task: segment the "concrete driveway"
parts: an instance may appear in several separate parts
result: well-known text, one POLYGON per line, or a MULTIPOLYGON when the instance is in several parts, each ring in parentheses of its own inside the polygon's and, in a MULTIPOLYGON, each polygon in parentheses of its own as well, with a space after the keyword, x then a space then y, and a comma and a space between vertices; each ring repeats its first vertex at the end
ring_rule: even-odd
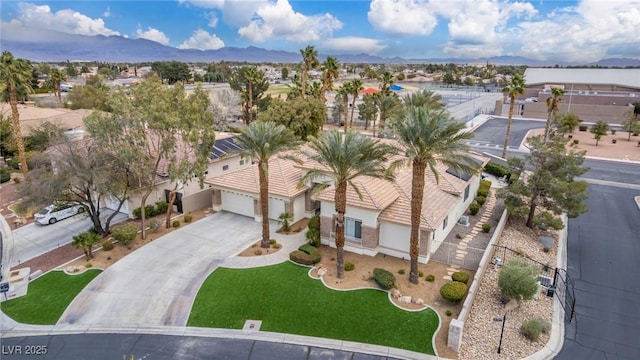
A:
POLYGON ((58 325, 70 324, 79 325, 97 325, 122 327, 143 325, 152 326, 166 325, 171 326, 186 326, 192 303, 203 281, 223 260, 238 253, 261 237, 261 225, 252 218, 228 213, 217 213, 174 231, 156 240, 135 251, 108 268, 85 288, 73 301, 59 320, 58 325))

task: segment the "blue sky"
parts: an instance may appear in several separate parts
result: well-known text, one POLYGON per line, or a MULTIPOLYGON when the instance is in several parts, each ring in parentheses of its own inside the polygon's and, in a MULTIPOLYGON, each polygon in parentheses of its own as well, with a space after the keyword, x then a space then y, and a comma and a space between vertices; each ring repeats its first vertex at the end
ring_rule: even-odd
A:
POLYGON ((640 0, 519 1, 501 0, 302 0, 175 0, 153 1, 4 1, 1 5, 2 33, 4 38, 17 38, 53 30, 74 34, 91 35, 115 35, 153 40, 168 46, 201 50, 251 46, 296 52, 311 43, 320 53, 329 55, 363 53, 387 57, 422 58, 448 57, 471 58, 505 55, 523 56, 541 60, 570 61, 593 61, 608 57, 640 57, 640 0))

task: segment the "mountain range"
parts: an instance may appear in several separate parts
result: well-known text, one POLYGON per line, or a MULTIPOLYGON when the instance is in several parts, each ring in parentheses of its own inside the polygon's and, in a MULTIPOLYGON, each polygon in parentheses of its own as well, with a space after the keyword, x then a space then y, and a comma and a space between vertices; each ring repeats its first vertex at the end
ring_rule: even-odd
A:
MULTIPOLYGON (((216 50, 179 49, 144 39, 132 39, 120 36, 91 36, 68 34, 53 31, 43 34, 30 34, 30 36, 6 37, 1 40, 1 49, 12 52, 14 56, 40 62, 83 61, 122 62, 130 62, 134 63, 160 61, 205 62, 233 61, 255 63, 299 63, 301 59, 300 53, 265 49, 251 46, 246 48, 226 47, 216 50)), ((516 56, 501 56, 472 59, 450 58, 408 59, 397 57, 388 58, 365 54, 349 55, 338 55, 330 54, 343 63, 455 63, 459 64, 476 63, 487 63, 503 65, 552 66, 557 64, 561 66, 572 65, 582 65, 612 67, 640 67, 640 59, 622 58, 605 59, 588 64, 562 63, 550 61, 542 61, 516 56)), ((323 61, 328 55, 319 54, 318 59, 323 61)))

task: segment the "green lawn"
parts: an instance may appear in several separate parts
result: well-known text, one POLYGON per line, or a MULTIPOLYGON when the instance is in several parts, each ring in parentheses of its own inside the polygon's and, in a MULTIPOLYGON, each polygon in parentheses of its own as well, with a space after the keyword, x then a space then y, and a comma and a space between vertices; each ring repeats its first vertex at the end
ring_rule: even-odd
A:
POLYGON ((92 269, 77 275, 68 275, 61 271, 52 271, 37 278, 29 284, 27 295, 1 303, 0 308, 7 315, 16 321, 27 324, 47 325, 51 325, 55 324, 71 302, 83 288, 101 272, 102 270, 92 269))
POLYGON ((187 326, 241 329, 247 319, 262 320, 261 330, 265 331, 296 334, 375 344, 434 354, 432 339, 438 324, 438 317, 431 308, 418 312, 410 312, 399 309, 390 303, 385 292, 370 289, 351 291, 336 291, 327 288, 318 280, 307 277, 308 268, 287 262, 282 264, 266 267, 247 269, 234 269, 220 268, 213 272, 204 283, 197 296, 187 326))

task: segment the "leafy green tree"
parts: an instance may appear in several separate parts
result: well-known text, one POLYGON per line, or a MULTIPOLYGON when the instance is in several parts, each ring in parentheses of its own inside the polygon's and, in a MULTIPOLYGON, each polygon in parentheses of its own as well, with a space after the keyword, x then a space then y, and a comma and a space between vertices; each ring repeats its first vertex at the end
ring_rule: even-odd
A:
POLYGON ((595 124, 591 126, 590 131, 594 136, 595 141, 596 139, 596 146, 597 146, 600 139, 607 134, 609 128, 608 124, 604 121, 599 121, 595 123, 595 124))
POLYGON ((317 52, 313 46, 309 45, 304 49, 299 50, 301 55, 302 55, 303 61, 301 81, 301 90, 302 98, 306 98, 306 89, 309 71, 318 67, 319 63, 317 56, 317 52))
POLYGON ((456 80, 455 76, 452 72, 446 71, 448 72, 445 72, 442 78, 442 81, 446 84, 450 85, 456 83, 456 80))
POLYGON ((510 98, 510 103, 508 117, 507 127, 503 146, 502 155, 501 157, 505 160, 507 153, 508 140, 510 135, 513 115, 515 104, 515 100, 518 95, 524 94, 525 90, 525 81, 524 77, 519 74, 515 74, 511 79, 507 86, 502 89, 503 94, 504 94, 510 98))
POLYGON ((39 126, 30 128, 30 132, 28 136, 25 137, 25 147, 27 151, 42 152, 46 150, 50 145, 59 142, 63 137, 64 129, 59 125, 46 121, 39 126))
POLYGON ((72 246, 83 251, 85 255, 87 260, 91 260, 93 257, 93 247, 99 243, 102 237, 96 233, 89 231, 87 231, 72 237, 72 246))
POLYGON ((549 141, 551 130, 551 125, 554 118, 559 108, 559 104, 562 100, 561 96, 566 92, 562 88, 551 87, 552 96, 546 99, 548 112, 547 119, 545 126, 544 137, 545 141, 549 141))
MULTIPOLYGON (((455 121, 445 109, 433 109, 426 106, 420 107, 408 107, 403 118, 394 119, 391 124, 394 133, 406 158, 407 163, 411 165, 412 171, 411 214, 410 254, 411 260, 411 268, 408 280, 416 285, 418 281, 418 264, 421 222, 425 181, 425 174, 428 167, 438 183, 439 175, 436 167, 438 163, 442 163, 454 169, 472 174, 479 170, 472 160, 464 141, 473 137, 473 133, 462 131, 465 127, 464 123, 455 121)), ((430 243, 430 238, 422 240, 430 243)))
POLYGON ((9 51, 4 51, 0 58, 0 82, 7 91, 12 115, 12 133, 17 149, 21 170, 26 180, 28 177, 28 167, 26 153, 20 126, 18 103, 18 90, 21 89, 30 94, 32 91, 30 84, 32 73, 31 65, 26 59, 16 59, 9 51))
POLYGON ((335 100, 331 113, 332 118, 335 123, 339 124, 343 121, 342 117, 344 112, 344 106, 342 102, 336 101, 335 100))
POLYGON ((284 80, 288 79, 289 75, 289 71, 288 67, 283 67, 281 71, 281 78, 284 80))
POLYGON ((75 85, 73 91, 68 94, 65 102, 70 109, 88 109, 104 111, 112 111, 108 104, 109 103, 110 89, 102 84, 92 85, 86 84, 88 85, 75 85))
POLYGON ((498 285, 503 296, 512 299, 519 300, 531 300, 538 290, 537 278, 538 272, 535 267, 528 264, 523 258, 518 257, 511 260, 501 269, 499 274, 498 285))
MULTIPOLYGON (((364 130, 367 130, 369 122, 374 122, 377 116, 378 112, 375 100, 377 94, 367 94, 363 96, 363 103, 358 105, 359 117, 360 119, 365 121, 364 130)), ((375 122, 374 125, 375 128, 375 122)))
POLYGON ((324 165, 324 169, 313 169, 307 172, 301 181, 301 184, 316 180, 330 178, 335 188, 335 209, 337 214, 334 230, 337 253, 337 277, 341 279, 344 275, 344 255, 345 233, 344 219, 347 202, 347 186, 352 186, 358 195, 362 197, 360 190, 353 181, 356 177, 363 176, 392 180, 394 166, 389 166, 388 160, 398 153, 396 148, 351 130, 344 134, 336 130, 321 133, 317 138, 311 138, 309 145, 312 151, 305 155, 310 159, 324 165))
POLYGON ((622 124, 622 130, 628 133, 628 141, 630 141, 631 135, 634 134, 640 133, 640 124, 638 124, 637 120, 637 116, 630 110, 624 113, 624 115, 625 119, 622 124))
MULTIPOLYGON (((78 72, 75 65, 72 63, 68 61, 67 61, 64 72, 67 76, 74 77, 78 75, 78 72)), ((50 75, 51 77, 51 72, 50 75)))
POLYGON ((176 61, 169 62, 154 62, 152 65, 152 70, 157 73, 162 81, 166 80, 170 85, 174 84, 179 81, 186 82, 190 79, 192 75, 188 65, 184 63, 176 61))
POLYGON ((272 122, 257 121, 252 123, 247 126, 240 129, 240 135, 235 138, 235 142, 243 149, 238 152, 243 158, 252 159, 256 162, 259 175, 260 203, 262 218, 262 231, 261 248, 270 248, 269 204, 268 206, 269 188, 269 162, 271 158, 283 152, 296 148, 300 144, 295 139, 295 135, 288 129, 282 125, 278 125, 272 122))
POLYGON ((284 101, 277 98, 272 100, 270 106, 264 111, 259 114, 258 120, 264 122, 272 122, 276 124, 283 125, 287 128, 292 131, 295 136, 305 141, 311 136, 316 136, 324 122, 326 114, 326 109, 323 102, 319 99, 315 98, 301 99, 303 98, 296 98, 284 101))
POLYGON ((576 181, 575 178, 587 172, 588 168, 582 166, 585 153, 572 150, 566 151, 563 139, 559 137, 550 139, 547 143, 540 135, 529 139, 530 152, 523 159, 514 157, 508 159, 508 167, 512 174, 510 183, 500 195, 505 198, 505 204, 511 215, 516 216, 527 216, 526 225, 531 228, 538 224, 540 217, 543 212, 536 212, 539 205, 546 211, 550 211, 556 218, 565 211, 570 218, 574 218, 587 211, 586 207, 583 202, 588 196, 587 185, 586 181, 576 181))
POLYGON ((557 131, 563 134, 569 133, 573 133, 575 129, 581 121, 579 117, 575 114, 571 113, 563 113, 561 114, 557 114, 554 120, 556 127, 557 131))
POLYGON ((241 95, 243 114, 243 118, 246 124, 252 123, 254 116, 254 105, 258 103, 270 85, 263 72, 259 70, 254 66, 250 66, 248 67, 241 67, 236 69, 229 78, 229 82, 231 89, 238 91, 241 95))

